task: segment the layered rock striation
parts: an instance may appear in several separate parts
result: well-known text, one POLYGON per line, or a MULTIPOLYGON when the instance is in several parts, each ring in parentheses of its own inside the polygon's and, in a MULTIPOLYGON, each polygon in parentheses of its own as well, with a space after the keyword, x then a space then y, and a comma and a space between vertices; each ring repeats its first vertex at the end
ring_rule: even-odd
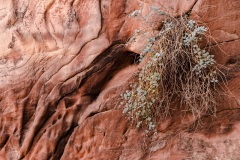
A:
MULTIPOLYGON (((158 160, 175 159, 209 159, 214 160, 239 159, 240 139, 239 135, 240 127, 240 100, 240 57, 239 53, 240 47, 240 0, 176 0, 172 1, 108 0, 20 0, 16 1, 2 0, 0 4, 0 109, 0 159, 7 160, 16 160, 20 159, 31 160, 47 160, 90 159, 103 160, 154 159, 158 160), (136 62, 142 44, 141 39, 129 46, 125 45, 136 29, 151 28, 151 16, 144 20, 127 16, 139 8, 140 3, 143 9, 143 16, 148 14, 150 6, 158 6, 175 17, 188 12, 191 18, 207 25, 212 36, 215 40, 211 40, 212 53, 227 75, 225 85, 227 95, 220 99, 216 115, 203 116, 199 124, 189 115, 182 116, 181 111, 177 110, 179 104, 174 104, 175 108, 172 113, 172 117, 159 125, 157 137, 146 137, 144 130, 136 129, 127 119, 118 106, 120 94, 127 88, 139 66, 136 62)), ((164 16, 157 16, 156 18, 160 26, 164 16)))

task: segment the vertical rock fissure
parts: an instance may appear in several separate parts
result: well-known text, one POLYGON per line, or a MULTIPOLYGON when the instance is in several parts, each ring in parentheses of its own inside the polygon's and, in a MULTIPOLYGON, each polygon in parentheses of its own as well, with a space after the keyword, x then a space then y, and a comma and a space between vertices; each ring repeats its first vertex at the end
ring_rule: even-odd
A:
POLYGON ((58 141, 53 154, 52 158, 49 159, 54 160, 60 160, 61 158, 67 143, 68 143, 68 141, 74 130, 77 126, 76 124, 74 125, 72 125, 69 130, 68 130, 66 134, 62 135, 62 136, 58 141))

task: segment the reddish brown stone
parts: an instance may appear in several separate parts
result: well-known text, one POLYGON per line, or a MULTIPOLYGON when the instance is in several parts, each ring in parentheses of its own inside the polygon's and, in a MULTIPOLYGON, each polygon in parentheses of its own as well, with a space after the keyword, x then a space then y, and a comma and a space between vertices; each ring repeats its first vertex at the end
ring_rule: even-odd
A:
MULTIPOLYGON (((33 160, 56 160, 81 159, 112 160, 137 160, 144 159, 159 160, 174 159, 215 160, 240 159, 240 124, 239 107, 240 89, 239 85, 240 67, 239 49, 240 45, 240 0, 184 0, 162 1, 104 0, 61 0, 57 1, 21 0, 17 1, 1 0, 0 5, 0 105, 0 160, 16 160, 20 159, 33 160), (140 2, 142 2, 143 16, 148 15, 150 6, 158 6, 164 11, 174 16, 178 16, 184 13, 191 12, 190 17, 208 26, 212 36, 211 43, 211 49, 218 63, 222 64, 227 76, 226 88, 228 96, 221 97, 216 116, 210 115, 203 116, 199 124, 191 115, 182 116, 182 112, 175 110, 172 114, 172 118, 159 125, 157 137, 146 137, 144 131, 136 128, 130 124, 119 106, 119 95, 127 88, 139 66, 134 63, 143 42, 142 37, 130 46, 124 45, 136 29, 151 29, 144 19, 136 19, 127 16, 133 11, 139 8, 140 2)), ((159 26, 165 16, 149 16, 146 21, 159 20, 159 26)), ((173 104, 176 109, 178 104, 173 104)))

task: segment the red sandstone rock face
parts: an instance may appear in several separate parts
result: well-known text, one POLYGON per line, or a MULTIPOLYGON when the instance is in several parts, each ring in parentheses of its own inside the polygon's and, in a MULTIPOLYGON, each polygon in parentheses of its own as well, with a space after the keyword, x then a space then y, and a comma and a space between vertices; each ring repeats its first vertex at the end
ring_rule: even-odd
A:
MULTIPOLYGON (((215 56, 217 61, 223 65, 228 72, 228 81, 227 86, 229 94, 218 108, 216 116, 203 116, 199 126, 190 116, 184 116, 178 111, 174 111, 171 118, 159 126, 157 137, 146 137, 143 131, 133 128, 117 106, 119 99, 119 94, 125 90, 132 76, 136 71, 138 67, 134 62, 135 58, 139 52, 141 44, 140 39, 128 48, 124 45, 135 29, 147 27, 145 22, 127 17, 132 11, 138 9, 141 1, 125 0, 24 0, 15 1, 1 0, 0 4, 0 46, 1 50, 0 55, 0 159, 13 160, 22 159, 31 160, 38 159, 45 160, 49 159, 56 160, 81 159, 112 160, 132 160, 149 159, 153 160, 180 159, 213 160, 240 159, 240 136, 240 115, 239 105, 240 91, 240 60, 239 56, 240 44, 240 0, 199 0, 149 1, 142 2, 143 6, 143 14, 147 14, 149 6, 162 6, 167 11, 176 16, 191 10, 191 17, 208 26, 212 35, 218 43, 220 48, 212 41, 212 52, 215 56)), ((160 21, 164 17, 157 17, 160 21)))

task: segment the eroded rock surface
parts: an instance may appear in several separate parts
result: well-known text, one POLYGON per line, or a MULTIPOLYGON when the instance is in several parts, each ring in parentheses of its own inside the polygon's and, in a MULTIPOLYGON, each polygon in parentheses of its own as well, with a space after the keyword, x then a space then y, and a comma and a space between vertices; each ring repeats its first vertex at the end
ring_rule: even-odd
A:
MULTIPOLYGON (((159 0, 154 1, 114 0, 0 0, 0 6, 0 112, 0 159, 13 160, 23 159, 28 160, 45 160, 49 159, 56 160, 81 159, 112 160, 127 160, 154 159, 158 160, 175 159, 217 160, 240 159, 240 110, 239 106, 240 92, 240 57, 239 53, 240 47, 240 0, 159 0), (132 127, 118 106, 119 94, 127 88, 132 76, 137 71, 138 66, 135 62, 142 44, 138 41, 130 46, 124 45, 136 29, 149 27, 147 23, 141 19, 137 20, 128 16, 131 12, 139 8, 140 3, 143 7, 143 15, 148 14, 150 6, 157 6, 175 16, 189 12, 191 17, 208 26, 215 41, 212 41, 212 53, 227 72, 227 82, 228 96, 220 103, 216 116, 203 116, 200 125, 189 116, 184 116, 178 111, 174 111, 171 118, 159 126, 158 138, 146 137, 143 131, 132 127)), ((161 22, 165 16, 156 17, 161 22)), ((152 21, 152 17, 146 20, 152 21)))

